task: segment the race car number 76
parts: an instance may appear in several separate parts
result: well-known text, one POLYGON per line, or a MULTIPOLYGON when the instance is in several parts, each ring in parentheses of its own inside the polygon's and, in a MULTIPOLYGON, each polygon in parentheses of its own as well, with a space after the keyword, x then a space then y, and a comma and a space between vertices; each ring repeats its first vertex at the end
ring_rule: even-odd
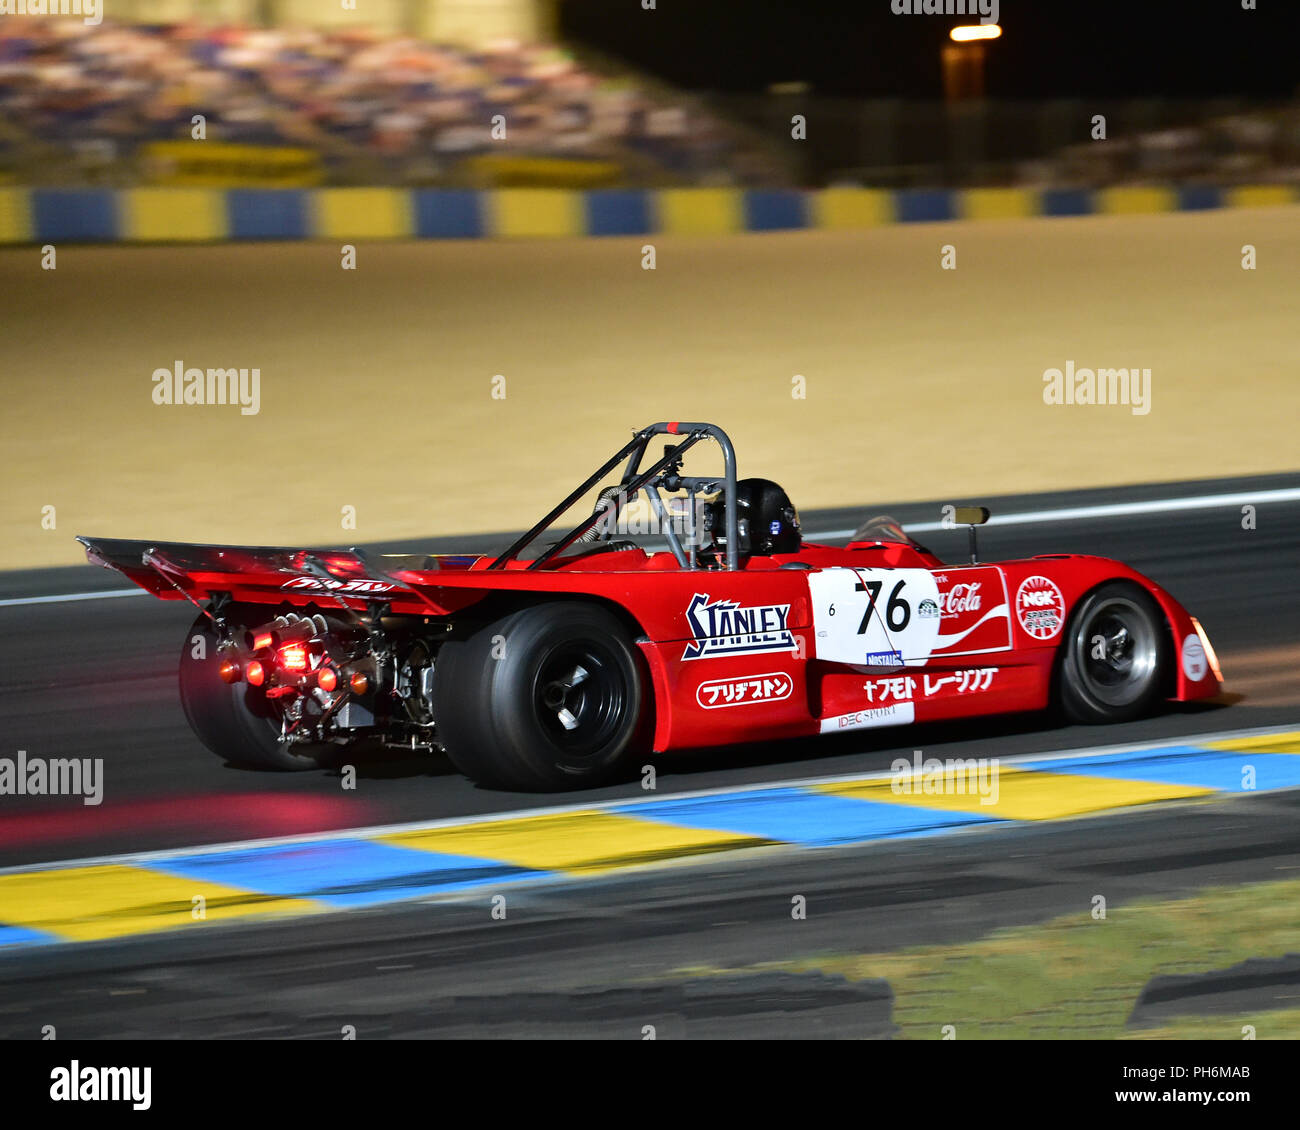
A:
POLYGON ((898 666, 906 662, 922 662, 930 655, 939 632, 938 589, 933 574, 929 570, 832 568, 808 575, 812 599, 817 658, 828 661, 870 666, 898 666), (935 615, 921 616, 916 610, 924 607, 935 615))

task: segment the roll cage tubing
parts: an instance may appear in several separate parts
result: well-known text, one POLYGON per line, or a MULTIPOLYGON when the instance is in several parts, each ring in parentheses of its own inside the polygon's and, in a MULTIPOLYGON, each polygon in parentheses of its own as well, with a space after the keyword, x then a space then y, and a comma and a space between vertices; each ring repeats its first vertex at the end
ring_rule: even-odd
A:
MULTIPOLYGON (((619 485, 619 494, 612 500, 615 520, 624 505, 644 489, 660 519, 664 517, 664 506, 658 491, 658 485, 671 483, 670 490, 684 487, 693 490, 713 484, 713 480, 690 478, 665 473, 676 468, 684 454, 699 441, 711 437, 723 451, 726 528, 726 568, 733 571, 739 568, 738 521, 735 504, 737 478, 734 448, 726 433, 715 425, 704 423, 661 422, 639 430, 629 442, 533 527, 523 535, 489 565, 488 570, 501 569, 555 522, 558 517, 595 486, 626 457, 628 462, 619 485), (662 458, 646 471, 638 471, 649 441, 656 435, 685 436, 683 440, 667 450, 662 458)), ((608 506, 599 508, 527 566, 528 571, 538 569, 568 548, 610 515, 608 506)), ((697 568, 694 544, 689 559, 670 523, 664 523, 664 530, 673 553, 682 569, 697 568)))

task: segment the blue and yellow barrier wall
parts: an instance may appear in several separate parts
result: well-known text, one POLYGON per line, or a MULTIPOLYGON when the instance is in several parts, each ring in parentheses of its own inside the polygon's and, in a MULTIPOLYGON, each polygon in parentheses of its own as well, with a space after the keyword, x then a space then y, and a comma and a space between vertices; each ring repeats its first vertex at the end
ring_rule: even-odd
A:
POLYGON ((411 190, 380 188, 239 189, 162 187, 87 190, 0 188, 0 243, 129 242, 198 242, 252 240, 636 236, 652 234, 714 234, 811 228, 856 229, 883 224, 956 220, 1151 213, 1276 205, 1300 202, 1300 188, 1284 185, 1221 187, 1192 185, 1079 189, 888 190, 833 188, 817 191, 715 188, 580 191, 563 189, 411 190))

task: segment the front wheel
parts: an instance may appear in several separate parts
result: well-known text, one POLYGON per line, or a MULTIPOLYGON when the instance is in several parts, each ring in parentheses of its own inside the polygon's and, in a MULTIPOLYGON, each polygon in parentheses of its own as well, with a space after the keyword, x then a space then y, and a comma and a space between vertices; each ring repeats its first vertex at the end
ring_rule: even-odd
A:
POLYGON ((437 654, 434 683, 434 714, 439 742, 458 769, 482 785, 520 791, 548 791, 588 787, 616 778, 634 754, 648 745, 642 738, 649 713, 642 661, 620 620, 601 606, 566 601, 541 604, 515 612, 487 625, 465 641, 448 641, 437 654))
POLYGON ((1169 671, 1171 648, 1162 613, 1151 595, 1132 582, 1118 581, 1104 584, 1086 596, 1076 609, 1063 648, 1060 679, 1061 705, 1068 719, 1082 723, 1104 723, 1128 721, 1148 713, 1162 696, 1169 671))

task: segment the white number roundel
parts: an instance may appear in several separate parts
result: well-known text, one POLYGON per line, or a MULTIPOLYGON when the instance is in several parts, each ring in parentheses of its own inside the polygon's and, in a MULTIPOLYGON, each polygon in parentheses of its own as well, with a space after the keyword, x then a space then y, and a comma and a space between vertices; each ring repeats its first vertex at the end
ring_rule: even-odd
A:
POLYGON ((808 575, 812 601, 816 658, 827 661, 861 666, 900 667, 908 663, 922 663, 930 656, 939 634, 940 618, 938 585, 932 573, 923 569, 830 568, 808 575))

